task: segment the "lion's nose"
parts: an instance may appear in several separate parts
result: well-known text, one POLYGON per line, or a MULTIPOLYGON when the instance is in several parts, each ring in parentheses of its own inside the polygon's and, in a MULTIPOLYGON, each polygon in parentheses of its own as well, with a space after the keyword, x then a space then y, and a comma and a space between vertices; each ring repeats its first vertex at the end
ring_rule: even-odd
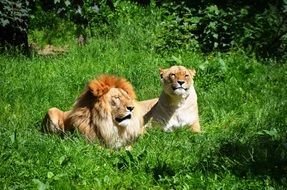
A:
POLYGON ((127 108, 130 112, 131 111, 134 109, 134 106, 127 106, 127 108))
POLYGON ((178 80, 177 83, 180 85, 184 84, 186 82, 182 80, 178 80))

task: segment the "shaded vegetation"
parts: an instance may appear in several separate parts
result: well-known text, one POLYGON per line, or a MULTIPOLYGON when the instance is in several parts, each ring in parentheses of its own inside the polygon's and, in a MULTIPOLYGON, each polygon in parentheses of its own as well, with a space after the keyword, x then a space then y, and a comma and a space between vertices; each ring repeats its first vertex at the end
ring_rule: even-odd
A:
POLYGON ((164 1, 160 3, 164 10, 164 18, 162 24, 162 28, 158 35, 157 49, 165 51, 169 49, 172 51, 177 48, 184 48, 194 50, 199 49, 200 51, 209 53, 215 50, 223 52, 233 49, 241 48, 248 52, 254 52, 258 57, 265 58, 275 57, 280 58, 285 57, 286 48, 287 20, 287 1, 276 0, 273 2, 264 3, 260 0, 256 1, 221 1, 206 0, 202 1, 182 1, 179 3, 176 1, 164 1))
POLYGON ((27 54, 28 54, 29 50, 28 45, 28 32, 29 10, 30 12, 29 6, 29 2, 25 0, 20 0, 12 1, 8 0, 4 0, 0 2, 0 29, 1 33, 0 40, 0 50, 1 52, 8 48, 11 49, 11 48, 15 49, 15 47, 20 49, 27 54))
POLYGON ((226 1, 209 0, 195 1, 174 1, 170 0, 154 1, 126 1, 122 3, 118 1, 104 0, 99 1, 65 0, 43 1, 35 0, 29 3, 26 1, 20 1, 14 2, 6 0, 1 3, 0 7, 4 10, 0 17, 0 25, 7 34, 12 33, 15 37, 9 40, 11 35, 4 35, 1 41, 3 48, 6 42, 14 46, 24 43, 26 51, 28 46, 27 37, 28 17, 30 21, 29 23, 30 35, 30 42, 54 44, 63 43, 72 38, 77 40, 80 45, 86 44, 89 38, 98 35, 106 36, 109 35, 114 35, 112 31, 117 31, 118 16, 122 15, 124 10, 130 17, 137 13, 131 10, 129 6, 130 2, 134 2, 146 9, 151 9, 157 12, 154 16, 159 17, 160 21, 157 26, 157 30, 152 33, 153 39, 149 45, 159 53, 164 53, 168 51, 176 51, 178 48, 193 51, 208 53, 215 51, 225 52, 236 49, 241 49, 250 54, 254 53, 260 58, 271 58, 282 59, 286 58, 287 28, 287 0, 273 0, 266 3, 261 0, 251 1, 236 1, 232 0, 226 1), (24 36, 23 39, 17 38, 17 36, 24 36))

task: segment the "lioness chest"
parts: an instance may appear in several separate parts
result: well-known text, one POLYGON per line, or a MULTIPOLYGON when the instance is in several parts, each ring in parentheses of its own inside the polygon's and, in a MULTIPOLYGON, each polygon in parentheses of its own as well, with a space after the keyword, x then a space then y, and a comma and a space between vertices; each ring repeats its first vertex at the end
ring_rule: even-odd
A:
POLYGON ((186 102, 185 102, 181 105, 175 108, 171 108, 167 109, 166 105, 157 105, 156 109, 153 112, 153 121, 157 123, 166 131, 171 131, 177 128, 179 128, 185 126, 190 126, 195 122, 198 120, 198 114, 196 101, 192 102, 188 101, 186 102))
POLYGON ((189 126, 193 124, 196 121, 197 117, 197 116, 191 106, 188 109, 184 108, 180 108, 175 111, 168 120, 168 118, 167 118, 164 120, 162 120, 163 128, 166 131, 171 131, 174 129, 179 128, 185 126, 189 126))

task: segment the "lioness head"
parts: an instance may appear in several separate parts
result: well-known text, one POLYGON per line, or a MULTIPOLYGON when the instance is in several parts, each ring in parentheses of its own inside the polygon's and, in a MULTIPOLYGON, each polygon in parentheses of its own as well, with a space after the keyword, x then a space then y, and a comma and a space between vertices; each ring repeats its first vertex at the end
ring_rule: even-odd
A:
POLYGON ((172 66, 172 67, 165 69, 160 69, 160 73, 161 79, 165 93, 169 94, 170 95, 183 96, 187 96, 189 93, 189 89, 193 84, 193 78, 197 72, 193 69, 188 69, 183 66, 172 66))
POLYGON ((135 93, 132 86, 129 82, 122 78, 118 78, 111 76, 103 76, 97 80, 91 81, 89 85, 89 89, 96 98, 97 96, 97 103, 95 104, 95 108, 100 114, 103 118, 107 117, 112 120, 114 125, 122 127, 128 127, 132 122, 132 118, 134 114, 135 102, 135 97, 136 99, 135 93))

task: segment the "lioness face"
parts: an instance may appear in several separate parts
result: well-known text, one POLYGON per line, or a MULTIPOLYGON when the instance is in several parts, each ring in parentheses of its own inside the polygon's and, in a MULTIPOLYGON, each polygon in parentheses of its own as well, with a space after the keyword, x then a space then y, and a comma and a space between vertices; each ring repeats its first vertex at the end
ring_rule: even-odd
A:
POLYGON ((187 96, 189 92, 189 88, 193 85, 193 77, 195 74, 195 70, 191 69, 188 69, 182 66, 173 66, 167 69, 160 69, 161 81, 162 79, 163 86, 165 93, 169 94, 170 95, 183 96, 187 96))
POLYGON ((109 102, 111 110, 113 121, 116 125, 123 127, 127 127, 131 121, 133 110, 135 106, 134 104, 134 100, 123 90, 118 88, 111 88, 108 94, 109 96, 109 102))

